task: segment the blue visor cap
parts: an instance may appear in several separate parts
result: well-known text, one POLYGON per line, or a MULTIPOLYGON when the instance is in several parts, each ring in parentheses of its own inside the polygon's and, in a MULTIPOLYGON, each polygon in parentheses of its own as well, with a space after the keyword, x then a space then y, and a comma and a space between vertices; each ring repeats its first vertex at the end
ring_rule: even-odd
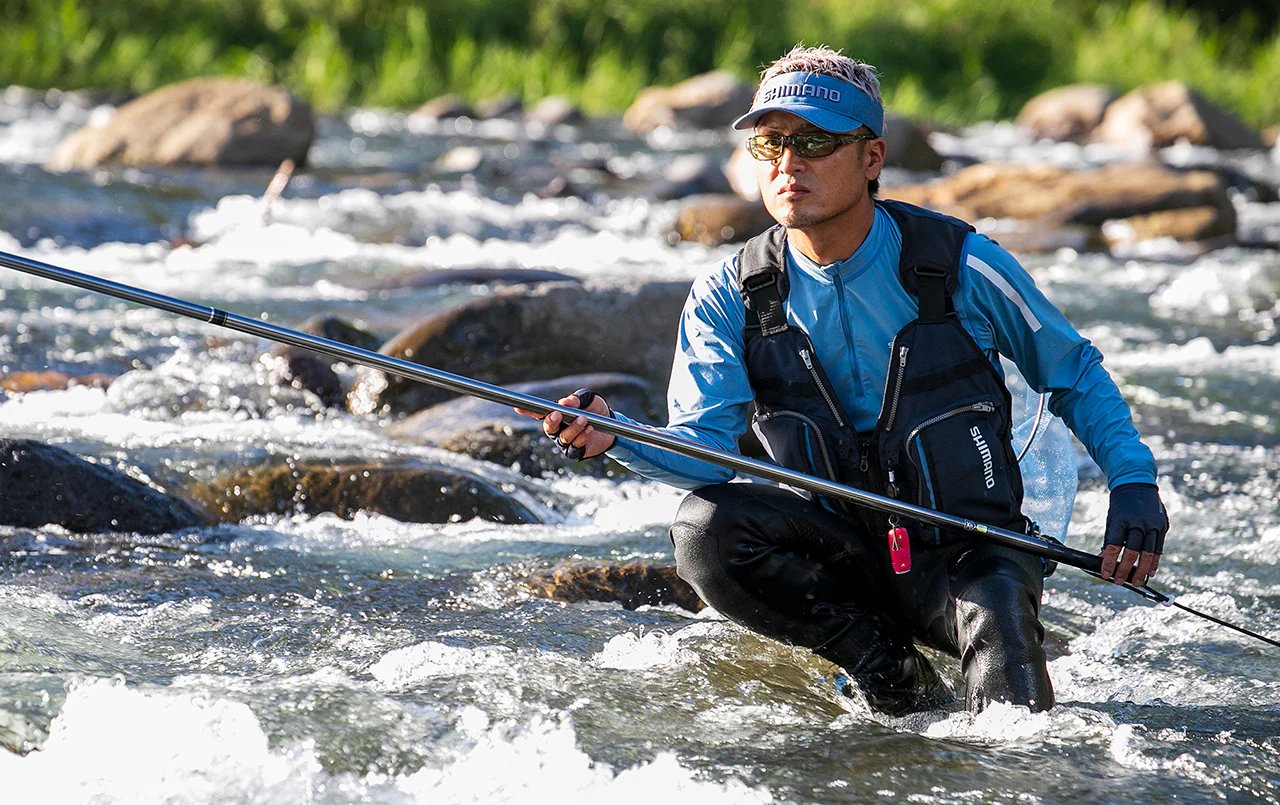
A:
POLYGON ((878 137, 883 135, 883 107, 856 85, 830 76, 806 72, 789 72, 773 77, 759 88, 751 110, 733 123, 735 130, 752 128, 762 116, 774 111, 786 112, 799 116, 821 129, 835 133, 850 133, 865 125, 878 137))

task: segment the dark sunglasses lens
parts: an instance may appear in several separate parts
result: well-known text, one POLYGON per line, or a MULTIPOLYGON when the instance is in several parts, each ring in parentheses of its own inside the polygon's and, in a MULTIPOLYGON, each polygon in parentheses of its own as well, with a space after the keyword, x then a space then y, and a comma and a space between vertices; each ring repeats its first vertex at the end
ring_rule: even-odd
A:
POLYGON ((797 155, 807 158, 822 157, 829 155, 835 150, 835 138, 829 135, 819 134, 812 135, 801 135, 796 137, 794 143, 797 155))
POLYGON ((747 142, 748 151, 753 157, 759 160, 772 160, 778 158, 782 150, 781 137, 761 135, 749 138, 747 142))

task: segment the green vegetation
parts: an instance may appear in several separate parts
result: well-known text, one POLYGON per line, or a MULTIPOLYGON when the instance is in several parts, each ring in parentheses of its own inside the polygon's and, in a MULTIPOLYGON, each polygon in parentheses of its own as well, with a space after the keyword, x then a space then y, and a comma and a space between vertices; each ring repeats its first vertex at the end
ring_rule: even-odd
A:
POLYGON ((1032 94, 1077 80, 1103 82, 1122 90, 1158 80, 1182 79, 1258 126, 1280 122, 1280 33, 1246 12, 1225 22, 1150 0, 812 0, 755 7, 732 0, 130 0, 0 0, 0 85, 144 91, 198 74, 242 76, 285 85, 323 110, 353 105, 409 107, 448 91, 474 100, 512 91, 531 101, 550 94, 566 94, 592 113, 618 112, 646 85, 669 84, 713 68, 727 68, 747 79, 797 41, 829 44, 879 66, 891 108, 903 114, 955 123, 1012 116, 1032 94))

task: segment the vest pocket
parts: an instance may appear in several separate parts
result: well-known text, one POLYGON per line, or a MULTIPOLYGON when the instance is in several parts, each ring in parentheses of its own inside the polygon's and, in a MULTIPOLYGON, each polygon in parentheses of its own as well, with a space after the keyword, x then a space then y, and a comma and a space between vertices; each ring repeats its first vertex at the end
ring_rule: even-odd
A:
POLYGON ((774 461, 782 466, 834 481, 838 481, 832 454, 818 425, 812 418, 798 412, 780 410, 755 413, 754 427, 767 451, 774 461))
MULTIPOLYGON (((913 425, 905 439, 900 470, 905 474, 905 489, 915 489, 916 503, 955 516, 1003 527, 1021 520, 1021 479, 1016 463, 1007 446, 1008 423, 1004 414, 994 402, 986 399, 956 406, 913 425)), ((940 529, 932 529, 935 540, 942 537, 940 529)))

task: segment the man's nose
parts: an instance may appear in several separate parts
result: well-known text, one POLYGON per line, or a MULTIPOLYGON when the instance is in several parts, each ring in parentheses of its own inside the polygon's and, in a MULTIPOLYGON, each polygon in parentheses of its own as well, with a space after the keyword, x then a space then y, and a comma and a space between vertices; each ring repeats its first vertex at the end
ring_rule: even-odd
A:
POLYGON ((802 170, 806 160, 796 154, 794 143, 785 143, 782 148, 782 152, 774 162, 775 169, 780 173, 792 174, 796 172, 798 167, 802 170))

